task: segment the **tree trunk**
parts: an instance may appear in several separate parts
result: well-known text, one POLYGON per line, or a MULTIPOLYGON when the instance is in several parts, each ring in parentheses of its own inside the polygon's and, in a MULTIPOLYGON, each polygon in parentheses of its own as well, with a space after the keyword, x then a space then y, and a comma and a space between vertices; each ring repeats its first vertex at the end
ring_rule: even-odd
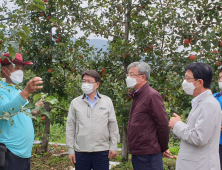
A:
POLYGON ((127 127, 127 123, 124 122, 122 128, 122 153, 121 157, 122 155, 122 160, 123 162, 127 162, 128 160, 128 138, 127 127))
MULTIPOLYGON (((40 151, 42 151, 47 152, 48 150, 48 145, 50 134, 50 120, 46 115, 45 120, 45 129, 41 145, 40 151)), ((46 110, 46 111, 50 112, 50 110, 49 103, 45 103, 44 106, 46 110)))

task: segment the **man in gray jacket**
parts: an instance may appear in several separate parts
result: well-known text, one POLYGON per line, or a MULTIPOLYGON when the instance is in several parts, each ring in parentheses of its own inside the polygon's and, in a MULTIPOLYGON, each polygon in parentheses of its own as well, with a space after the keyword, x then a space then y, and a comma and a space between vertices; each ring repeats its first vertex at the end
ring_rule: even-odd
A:
POLYGON ((169 126, 173 131, 176 136, 181 139, 180 147, 178 156, 176 164, 176 170, 220 170, 219 149, 219 143, 221 127, 221 112, 220 105, 213 95, 210 89, 212 78, 213 72, 213 68, 210 66, 200 62, 196 62, 188 65, 185 70, 186 71, 182 88, 188 95, 192 95, 194 97, 191 102, 192 104, 192 108, 187 119, 186 123, 182 123, 180 116, 174 113, 174 117, 172 117, 170 121, 169 126))
POLYGON ((98 93, 97 88, 99 87, 101 80, 99 73, 93 70, 89 70, 82 73, 82 90, 84 94, 72 100, 69 110, 66 127, 66 142, 68 149, 69 154, 69 158, 72 164, 75 165, 76 170, 109 170, 109 158, 115 158, 117 154, 117 143, 119 132, 114 108, 111 99, 108 97, 98 93))

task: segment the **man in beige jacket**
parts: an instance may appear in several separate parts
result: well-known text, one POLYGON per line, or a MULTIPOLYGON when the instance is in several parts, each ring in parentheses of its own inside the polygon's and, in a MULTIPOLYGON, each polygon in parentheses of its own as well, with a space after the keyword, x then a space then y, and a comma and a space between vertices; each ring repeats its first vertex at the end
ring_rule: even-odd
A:
POLYGON ((101 80, 100 74, 93 70, 89 70, 82 73, 82 89, 84 94, 72 100, 69 110, 66 127, 66 142, 68 149, 70 162, 74 165, 76 170, 109 170, 109 158, 115 158, 117 154, 117 143, 119 132, 114 108, 111 99, 108 97, 99 93, 97 90, 100 84, 101 80))

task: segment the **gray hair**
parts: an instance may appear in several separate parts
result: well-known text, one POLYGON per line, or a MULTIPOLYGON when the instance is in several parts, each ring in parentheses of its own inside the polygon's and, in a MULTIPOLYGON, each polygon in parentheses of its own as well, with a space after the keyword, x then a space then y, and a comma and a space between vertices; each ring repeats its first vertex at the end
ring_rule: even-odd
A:
POLYGON ((151 69, 149 65, 147 63, 143 62, 134 62, 130 64, 127 68, 127 72, 129 72, 130 68, 134 67, 138 67, 139 74, 140 73, 142 73, 146 75, 146 80, 148 80, 150 76, 150 73, 151 69))

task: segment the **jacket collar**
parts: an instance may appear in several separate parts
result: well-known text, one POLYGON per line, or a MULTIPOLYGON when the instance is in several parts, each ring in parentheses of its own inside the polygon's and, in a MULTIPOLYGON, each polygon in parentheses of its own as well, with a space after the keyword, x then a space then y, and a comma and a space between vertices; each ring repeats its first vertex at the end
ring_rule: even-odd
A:
POLYGON ((148 82, 144 84, 139 90, 140 91, 135 92, 135 90, 130 93, 129 95, 132 99, 136 99, 137 98, 143 93, 144 93, 144 90, 150 87, 148 82))
POLYGON ((199 96, 197 100, 194 104, 192 108, 190 113, 192 113, 199 105, 199 103, 206 99, 208 96, 213 95, 211 91, 212 90, 208 90, 206 91, 200 96, 199 96))
MULTIPOLYGON (((98 90, 97 91, 97 95, 100 100, 101 98, 101 96, 98 90)), ((83 95, 82 99, 86 98, 86 94, 83 94, 83 95)))

